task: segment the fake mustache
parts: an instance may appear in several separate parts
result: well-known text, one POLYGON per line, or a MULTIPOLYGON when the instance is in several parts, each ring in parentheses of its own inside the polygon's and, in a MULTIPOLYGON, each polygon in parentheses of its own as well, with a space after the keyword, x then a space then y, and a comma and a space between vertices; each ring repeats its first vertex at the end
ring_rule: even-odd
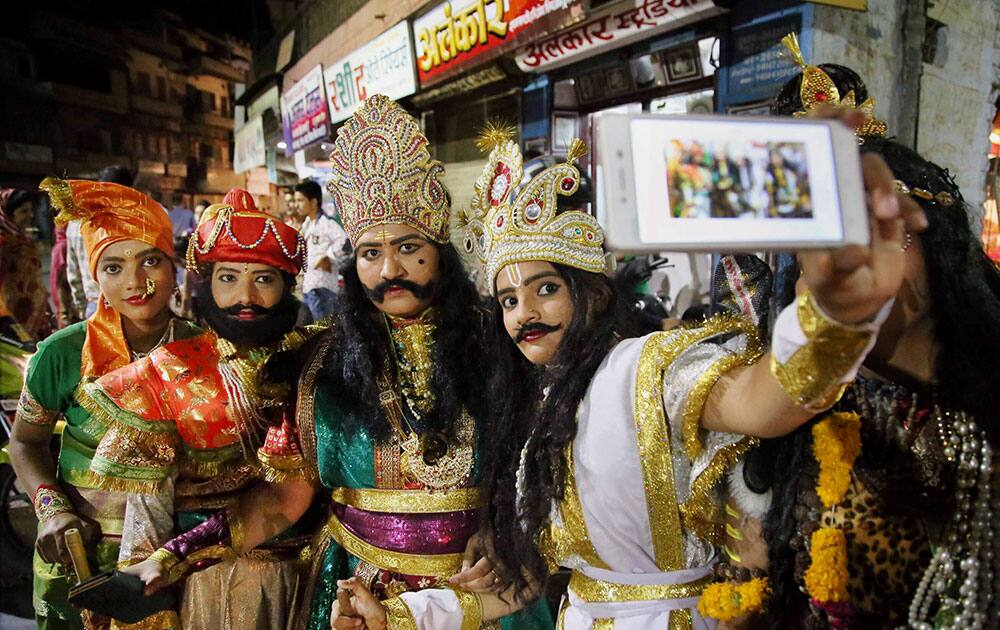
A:
POLYGON ((392 288, 401 288, 409 291, 418 299, 425 299, 431 297, 433 292, 433 284, 429 283, 425 285, 421 285, 404 279, 396 279, 382 282, 371 289, 366 289, 365 292, 369 299, 379 303, 383 302, 386 292, 392 288))
POLYGON ((550 325, 540 322, 533 322, 525 325, 519 329, 514 340, 516 345, 517 344, 521 343, 526 335, 538 331, 543 332, 548 334, 562 329, 562 325, 550 325))
POLYGON ((270 315, 274 310, 259 305, 251 304, 237 304, 220 310, 229 315, 235 317, 239 316, 241 312, 249 310, 250 311, 257 315, 270 315))

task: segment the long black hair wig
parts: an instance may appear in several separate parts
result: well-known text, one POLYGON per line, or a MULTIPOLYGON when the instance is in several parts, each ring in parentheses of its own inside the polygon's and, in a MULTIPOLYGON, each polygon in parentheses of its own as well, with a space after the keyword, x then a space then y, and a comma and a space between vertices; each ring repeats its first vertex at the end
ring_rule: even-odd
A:
POLYGON ((485 463, 489 497, 487 518, 492 537, 498 576, 504 588, 513 584, 519 593, 528 593, 529 583, 542 584, 547 574, 546 565, 537 548, 539 536, 547 524, 553 500, 562 499, 567 475, 566 450, 576 435, 578 408, 596 371, 617 340, 634 335, 634 324, 626 302, 609 277, 554 263, 572 298, 573 316, 552 362, 543 369, 531 365, 513 343, 503 326, 503 316, 499 303, 494 299, 492 313, 491 356, 496 357, 489 387, 496 447, 485 463), (517 478, 524 449, 523 496, 518 497, 517 478))
MULTIPOLYGON (((439 276, 432 289, 435 331, 431 357, 433 365, 431 387, 435 397, 434 407, 423 419, 425 432, 436 434, 449 442, 454 437, 455 425, 464 407, 480 423, 485 417, 486 358, 483 353, 486 314, 475 286, 469 278, 457 252, 451 244, 433 244, 439 251, 439 276)), ((386 319, 367 295, 358 275, 355 258, 350 258, 340 270, 344 280, 344 288, 331 322, 336 342, 327 356, 320 372, 320 386, 336 389, 338 403, 345 412, 345 427, 349 433, 363 427, 374 439, 387 438, 391 430, 380 407, 375 375, 391 351, 386 319)))

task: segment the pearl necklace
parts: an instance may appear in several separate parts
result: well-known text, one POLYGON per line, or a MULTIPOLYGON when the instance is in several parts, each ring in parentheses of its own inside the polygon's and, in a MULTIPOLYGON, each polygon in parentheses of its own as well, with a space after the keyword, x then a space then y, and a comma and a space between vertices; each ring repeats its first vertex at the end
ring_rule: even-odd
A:
POLYGON ((909 610, 908 620, 911 627, 918 630, 953 629, 977 630, 986 626, 993 596, 995 564, 1000 558, 995 547, 993 515, 998 512, 999 496, 991 496, 992 466, 992 449, 973 418, 964 413, 944 414, 951 417, 954 432, 949 438, 949 455, 957 457, 956 494, 956 508, 946 532, 944 542, 937 549, 918 586, 909 610))

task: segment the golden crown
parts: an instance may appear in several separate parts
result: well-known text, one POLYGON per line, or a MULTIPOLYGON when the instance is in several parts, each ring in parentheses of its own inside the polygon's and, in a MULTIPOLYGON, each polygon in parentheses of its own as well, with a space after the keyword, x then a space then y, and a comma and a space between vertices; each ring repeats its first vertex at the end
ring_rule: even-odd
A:
POLYGON ((886 122, 874 117, 875 99, 870 97, 860 104, 856 104, 856 96, 851 89, 842 98, 833 79, 819 67, 806 64, 795 33, 790 33, 781 39, 793 62, 802 69, 802 80, 800 88, 800 98, 804 110, 792 114, 797 117, 804 116, 818 106, 824 104, 837 108, 856 109, 865 115, 864 121, 855 130, 855 135, 859 138, 870 136, 885 136, 887 132, 886 122))
POLYGON ((404 224, 415 228, 430 240, 440 243, 448 242, 449 204, 445 190, 439 179, 444 170, 443 165, 430 157, 427 138, 421 133, 416 120, 391 99, 381 94, 368 98, 362 107, 339 129, 330 157, 333 173, 328 188, 338 205, 345 230, 353 244, 365 232, 373 227, 388 224, 404 224))
POLYGON ((481 136, 480 148, 487 149, 492 146, 488 161, 476 183, 469 210, 464 213, 464 245, 467 252, 477 254, 483 264, 490 292, 495 294, 495 279, 501 268, 513 263, 538 260, 570 266, 596 273, 605 271, 605 255, 602 247, 604 236, 601 227, 593 217, 581 211, 557 212, 557 195, 570 196, 579 189, 581 175, 573 163, 587 152, 587 146, 578 139, 573 141, 565 162, 545 169, 513 194, 523 175, 522 157, 518 144, 510 140, 510 134, 494 125, 489 125, 481 136))

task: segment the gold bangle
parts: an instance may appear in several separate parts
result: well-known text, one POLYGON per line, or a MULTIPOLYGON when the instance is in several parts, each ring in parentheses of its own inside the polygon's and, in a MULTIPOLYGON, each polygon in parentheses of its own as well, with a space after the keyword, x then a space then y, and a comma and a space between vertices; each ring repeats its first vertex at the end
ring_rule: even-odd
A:
POLYGON ((807 291, 796 299, 796 312, 799 324, 806 338, 806 344, 798 348, 786 362, 782 363, 772 354, 770 367, 773 375, 790 398, 799 406, 810 411, 823 411, 838 401, 846 388, 846 384, 841 382, 864 352, 874 333, 869 327, 848 326, 832 320, 820 310, 811 292, 807 291))
POLYGON ((386 626, 387 630, 417 630, 418 626, 407 604, 401 598, 397 596, 385 600, 381 602, 386 611, 386 626))
POLYGON ((44 484, 37 487, 33 500, 33 505, 36 516, 40 523, 44 523, 60 513, 72 513, 74 510, 72 503, 66 495, 53 487, 44 484))
POLYGON ((159 563, 164 572, 169 573, 180 561, 178 557, 168 550, 164 548, 157 548, 146 560, 153 560, 159 563))
POLYGON ((461 630, 476 630, 481 626, 483 617, 483 609, 481 597, 478 593, 455 589, 453 589, 457 597, 463 612, 463 617, 461 630))

